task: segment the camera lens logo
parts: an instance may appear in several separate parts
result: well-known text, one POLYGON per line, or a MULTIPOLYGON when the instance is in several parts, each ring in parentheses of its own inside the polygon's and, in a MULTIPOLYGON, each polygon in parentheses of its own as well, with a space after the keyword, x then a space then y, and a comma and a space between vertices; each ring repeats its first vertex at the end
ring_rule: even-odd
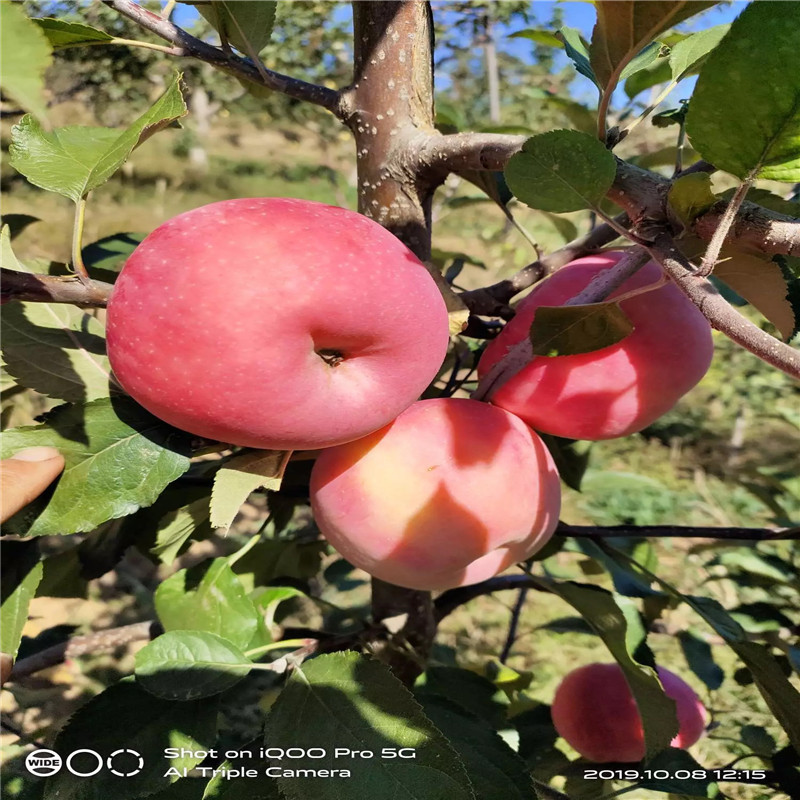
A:
POLYGON ((45 749, 38 749, 28 754, 25 761, 25 765, 28 771, 32 774, 41 777, 45 777, 53 775, 61 769, 62 763, 62 759, 60 755, 53 750, 45 749))

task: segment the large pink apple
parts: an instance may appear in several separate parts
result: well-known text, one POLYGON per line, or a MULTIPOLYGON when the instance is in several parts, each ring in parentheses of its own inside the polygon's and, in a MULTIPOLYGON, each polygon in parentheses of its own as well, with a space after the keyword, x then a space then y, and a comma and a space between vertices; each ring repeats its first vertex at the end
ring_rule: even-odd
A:
MULTIPOLYGON (((537 430, 567 438, 597 440, 624 436, 643 429, 672 408, 705 374, 711 362, 713 346, 709 322, 672 282, 621 302, 621 306, 635 326, 633 332, 616 344, 593 352, 567 356, 537 357, 494 393, 491 402, 516 414, 537 430)), ((489 344, 478 366, 482 376, 515 344, 528 335, 537 309, 542 306, 560 306, 580 292, 598 272, 609 268, 623 256, 619 251, 579 259, 554 273, 520 303, 515 316, 496 339, 489 344)), ((656 283, 662 274, 658 263, 649 262, 610 297, 656 283)))
MULTIPOLYGON (((551 709, 553 723, 559 734, 586 759, 596 762, 632 762, 641 760, 646 753, 641 715, 623 672, 618 664, 593 663, 579 668, 567 674, 557 689, 551 709)), ((675 701, 679 732, 670 744, 674 747, 685 749, 697 742, 704 733, 707 715, 703 705, 694 691, 682 678, 660 666, 657 671, 666 695, 675 701)))
POLYGON ((548 541, 557 524, 560 505, 559 475, 543 442, 521 420, 506 411, 481 402, 464 399, 431 399, 414 403, 391 424, 362 439, 322 452, 311 473, 311 503, 317 525, 329 541, 348 561, 387 582, 414 589, 440 590, 481 581, 532 555, 548 541))
POLYGON ((367 217, 343 209, 303 200, 264 198, 221 201, 178 215, 152 232, 129 257, 112 293, 108 309, 108 351, 114 373, 125 390, 157 417, 199 436, 243 446, 270 449, 317 449, 356 439, 385 425, 413 402, 435 376, 446 353, 449 337, 447 312, 442 297, 424 266, 399 240, 367 217))

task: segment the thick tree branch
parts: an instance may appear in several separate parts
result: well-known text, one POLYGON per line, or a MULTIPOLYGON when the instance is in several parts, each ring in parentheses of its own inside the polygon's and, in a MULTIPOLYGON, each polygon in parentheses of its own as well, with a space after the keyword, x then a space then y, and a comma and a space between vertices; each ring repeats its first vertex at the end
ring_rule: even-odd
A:
POLYGON ((154 14, 131 0, 103 0, 104 4, 112 8, 144 29, 171 43, 177 50, 176 54, 201 60, 236 76, 297 99, 321 106, 342 119, 347 115, 342 102, 342 95, 338 91, 296 79, 254 64, 252 60, 240 57, 209 44, 189 34, 164 17, 154 14))
POLYGON ((2 284, 0 291, 2 302, 13 300, 58 303, 67 303, 83 307, 105 307, 114 285, 94 280, 81 281, 77 276, 54 276, 25 273, 4 268, 1 270, 2 284))
POLYGON ((660 233, 648 249, 651 254, 711 323, 712 327, 722 332, 734 341, 760 358, 796 379, 800 379, 800 351, 780 341, 744 317, 725 300, 713 284, 707 279, 694 274, 692 266, 677 247, 670 233, 660 233))

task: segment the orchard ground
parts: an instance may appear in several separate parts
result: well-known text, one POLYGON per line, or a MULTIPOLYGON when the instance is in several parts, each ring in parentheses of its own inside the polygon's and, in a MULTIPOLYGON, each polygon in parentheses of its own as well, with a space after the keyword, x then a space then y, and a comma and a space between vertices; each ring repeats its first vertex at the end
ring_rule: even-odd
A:
MULTIPOLYGON (((565 487, 562 519, 568 523, 763 526, 800 515, 800 482, 795 465, 800 446, 798 391, 787 377, 718 336, 716 358, 707 376, 675 409, 640 435, 595 444, 581 494, 565 487), (793 471, 796 475, 774 484, 773 476, 793 471), (770 464, 771 475, 758 472, 760 464, 770 464)), ((84 241, 89 242, 120 231, 147 232, 177 213, 218 199, 253 196, 294 196, 354 208, 355 193, 351 147, 345 136, 330 142, 322 159, 317 144, 300 131, 292 131, 293 142, 275 131, 259 130, 239 120, 222 118, 208 140, 209 170, 206 175, 192 174, 178 130, 156 136, 131 159, 131 168, 96 191, 91 199, 84 241), (272 154, 262 160, 246 158, 247 151, 272 154)), ((462 253, 488 266, 467 265, 455 282, 468 288, 511 273, 534 257, 530 247, 490 203, 454 209, 437 200, 434 248, 462 253)), ((572 615, 568 607, 554 595, 530 592, 508 665, 536 673, 531 698, 549 703, 561 677, 576 666, 597 660, 597 637, 573 631, 552 635, 552 624, 572 615)), ((713 647, 714 657, 727 676, 721 688, 710 696, 689 669, 675 637, 654 635, 650 639, 657 659, 690 681, 720 725, 694 748, 700 763, 722 765, 745 752, 741 746, 726 740, 726 726, 741 727, 742 709, 747 709, 749 723, 764 727, 781 742, 781 734, 755 688, 732 679, 738 661, 727 647, 713 647)), ((128 561, 119 572, 89 583, 86 600, 35 599, 28 635, 59 624, 79 624, 78 632, 135 622, 133 597, 147 577, 142 563, 128 561)), ((502 649, 516 592, 505 592, 475 600, 448 616, 440 626, 435 657, 439 663, 451 663, 456 650, 461 665, 479 668, 502 649)), ((8 709, 12 721, 43 730, 65 719, 70 711, 131 667, 130 660, 99 656, 87 661, 82 676, 69 663, 44 673, 57 685, 32 689, 25 703, 44 710, 33 720, 22 707, 8 709)), ((44 221, 32 224, 16 241, 17 252, 64 261, 68 259, 72 210, 68 201, 35 189, 5 170, 6 212, 33 214, 44 221)), ((742 589, 726 578, 726 566, 704 567, 703 540, 664 540, 653 542, 659 574, 682 591, 700 587, 728 607, 761 599, 760 588, 742 589)), ((4 403, 3 426, 28 425, 44 408, 40 399, 18 396, 4 403)), ((548 251, 567 240, 543 216, 519 207, 519 217, 548 251)), ((557 577, 581 579, 587 560, 578 553, 563 553, 549 559, 547 566, 557 577)), ((314 624, 316 609, 298 601, 283 624, 314 624)), ((666 614, 666 625, 681 630, 700 621, 683 606, 666 614)), ((727 785, 726 792, 738 800, 767 800, 764 788, 727 785)), ((85 121, 77 105, 58 109, 52 120, 58 124, 85 121)), ((363 574, 343 605, 367 603, 369 586, 363 574)), ((256 530, 260 523, 244 512, 235 527, 240 534, 256 530)), ((476 191, 465 184, 449 186, 441 196, 474 196, 476 191)), ((15 756, 14 736, 3 734, 3 758, 15 756)), ((788 555, 788 543, 760 546, 760 552, 788 555)), ((8 127, 3 127, 3 149, 7 147, 8 127)), ((332 589, 323 596, 335 603, 332 589)))

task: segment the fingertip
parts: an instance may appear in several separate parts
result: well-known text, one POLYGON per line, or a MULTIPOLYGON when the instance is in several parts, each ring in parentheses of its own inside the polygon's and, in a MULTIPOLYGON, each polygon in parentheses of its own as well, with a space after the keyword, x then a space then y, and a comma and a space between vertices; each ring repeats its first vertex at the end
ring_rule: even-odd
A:
POLYGON ((48 446, 36 446, 23 449, 9 457, 14 460, 29 462, 41 462, 62 457, 60 452, 56 448, 48 446))

